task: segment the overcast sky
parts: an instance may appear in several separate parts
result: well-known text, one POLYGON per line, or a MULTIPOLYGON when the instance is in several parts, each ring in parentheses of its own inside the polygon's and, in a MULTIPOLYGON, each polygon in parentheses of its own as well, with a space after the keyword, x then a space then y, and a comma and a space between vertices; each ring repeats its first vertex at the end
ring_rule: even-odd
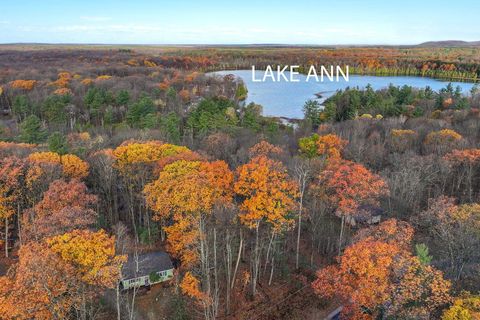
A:
POLYGON ((415 44, 426 41, 454 39, 472 41, 480 41, 480 0, 422 0, 358 0, 318 0, 272 1, 252 0, 234 1, 198 0, 194 1, 170 0, 136 0, 132 1, 116 0, 0 0, 0 43, 34 42, 49 43, 165 44, 243 44, 266 43, 301 44, 415 44))

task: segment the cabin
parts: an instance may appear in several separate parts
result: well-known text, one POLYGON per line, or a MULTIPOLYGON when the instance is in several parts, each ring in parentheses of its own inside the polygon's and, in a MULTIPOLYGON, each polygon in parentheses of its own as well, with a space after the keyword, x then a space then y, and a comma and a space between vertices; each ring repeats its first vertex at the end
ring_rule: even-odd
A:
POLYGON ((362 205, 357 208, 357 214, 346 217, 345 222, 352 227, 359 226, 367 226, 376 224, 380 223, 381 220, 385 213, 383 209, 377 206, 367 205, 362 205))
POLYGON ((136 255, 129 255, 127 261, 122 268, 122 279, 120 282, 120 286, 124 291, 132 288, 137 288, 167 281, 173 278, 174 274, 174 267, 172 261, 167 253, 163 252, 152 252, 136 255))
POLYGON ((340 306, 334 310, 330 313, 329 313, 325 319, 326 320, 340 320, 341 312, 343 310, 343 306, 340 306))

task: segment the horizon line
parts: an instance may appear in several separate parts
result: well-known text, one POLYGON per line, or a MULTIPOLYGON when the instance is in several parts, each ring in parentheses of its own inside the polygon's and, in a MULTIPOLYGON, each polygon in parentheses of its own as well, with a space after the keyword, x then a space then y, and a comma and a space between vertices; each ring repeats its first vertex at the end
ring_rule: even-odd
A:
POLYGON ((238 46, 282 46, 286 47, 290 46, 301 47, 322 47, 345 46, 388 46, 392 47, 400 46, 404 47, 415 46, 419 46, 425 44, 440 44, 444 43, 448 45, 449 42, 456 42, 450 45, 455 45, 464 44, 468 46, 473 46, 480 45, 480 41, 450 40, 434 40, 432 41, 426 41, 419 43, 402 44, 374 43, 336 43, 324 44, 302 43, 267 43, 269 42, 261 43, 112 43, 90 42, 0 42, 0 46, 15 45, 60 45, 70 46, 74 45, 97 46, 227 46, 231 47, 238 46))

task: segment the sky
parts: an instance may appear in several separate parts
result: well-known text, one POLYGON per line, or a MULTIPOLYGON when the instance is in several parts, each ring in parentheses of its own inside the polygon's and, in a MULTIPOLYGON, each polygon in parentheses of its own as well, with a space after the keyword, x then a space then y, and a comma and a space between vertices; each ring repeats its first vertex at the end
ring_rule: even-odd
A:
POLYGON ((322 45, 345 44, 416 44, 426 41, 451 40, 480 41, 480 0, 474 0, 329 0, 296 0, 292 1, 250 0, 235 1, 205 0, 129 0, 0 0, 0 43, 87 43, 110 44, 300 44, 322 45))

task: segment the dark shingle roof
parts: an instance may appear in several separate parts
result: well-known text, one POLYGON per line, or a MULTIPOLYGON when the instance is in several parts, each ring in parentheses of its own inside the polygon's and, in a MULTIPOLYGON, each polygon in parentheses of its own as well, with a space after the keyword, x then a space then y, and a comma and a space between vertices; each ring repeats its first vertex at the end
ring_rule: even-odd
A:
POLYGON ((128 256, 128 261, 123 265, 122 272, 123 279, 129 279, 148 275, 153 272, 163 271, 173 269, 173 265, 171 260, 168 254, 164 252, 150 252, 152 253, 139 254, 138 257, 138 272, 137 272, 135 255, 132 254, 128 256))

